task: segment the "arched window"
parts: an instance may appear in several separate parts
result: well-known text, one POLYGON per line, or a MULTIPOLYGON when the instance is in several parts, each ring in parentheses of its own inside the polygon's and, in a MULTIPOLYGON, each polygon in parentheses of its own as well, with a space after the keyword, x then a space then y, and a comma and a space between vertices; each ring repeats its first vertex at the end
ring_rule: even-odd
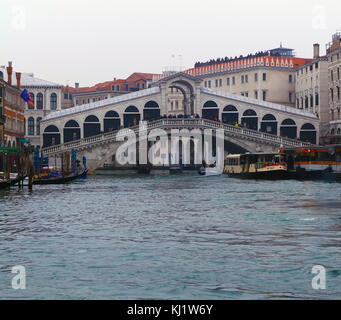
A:
POLYGON ((301 127, 300 134, 300 140, 311 143, 316 144, 317 137, 317 133, 315 127, 315 126, 310 123, 306 123, 301 127))
POLYGON ((34 124, 35 122, 33 117, 29 117, 31 118, 28 118, 28 126, 27 124, 28 130, 28 135, 30 136, 34 136, 35 134, 35 124, 34 124))
POLYGON ((78 122, 74 120, 69 120, 65 125, 63 132, 64 132, 64 143, 72 141, 79 140, 80 138, 80 128, 78 122))
POLYGON ((130 106, 126 108, 125 111, 127 113, 132 113, 137 112, 138 114, 139 110, 134 106, 130 106))
POLYGON ((295 121, 289 118, 282 121, 280 129, 280 135, 283 137, 291 138, 292 139, 296 139, 297 137, 297 127, 295 121))
POLYGON ((238 112, 238 111, 236 107, 232 105, 230 105, 226 106, 223 110, 225 112, 238 112))
POLYGON ((50 97, 50 109, 52 110, 56 110, 57 108, 57 95, 56 93, 52 93, 50 97))
POLYGON ((216 102, 209 100, 211 101, 207 101, 203 106, 202 113, 202 117, 207 119, 214 120, 219 120, 219 110, 218 106, 216 102))
POLYGON ((271 114, 266 114, 262 119, 261 123, 261 127, 260 131, 272 134, 277 135, 277 126, 278 128, 276 117, 271 114))
POLYGON ((296 126, 296 124, 294 120, 290 119, 285 119, 282 123, 281 125, 283 126, 286 125, 292 125, 296 126))
POLYGON ((115 111, 109 111, 105 114, 104 121, 104 132, 108 132, 118 130, 120 127, 120 119, 119 114, 115 111))
POLYGON ((206 108, 218 108, 218 106, 215 102, 210 100, 211 101, 207 101, 204 105, 203 107, 206 108))
POLYGON ((56 126, 52 125, 51 125, 46 128, 45 129, 43 135, 43 147, 47 147, 60 144, 60 135, 59 130, 56 126))
POLYGON ((138 109, 134 106, 130 106, 125 109, 124 120, 124 127, 128 127, 136 125, 138 125, 138 124, 140 120, 140 114, 138 109))
POLYGON ((160 112, 159 105, 154 101, 149 101, 144 105, 143 116, 144 120, 156 120, 160 118, 160 112))
POLYGON ((38 117, 36 121, 36 135, 40 135, 40 123, 42 119, 41 117, 38 117))
POLYGON ((228 105, 223 109, 222 116, 222 122, 232 125, 238 124, 239 122, 239 115, 238 111, 236 107, 232 105, 228 105))
POLYGON ((38 93, 36 97, 36 108, 39 109, 43 109, 44 107, 43 99, 43 95, 42 93, 38 93))
POLYGON ((258 130, 258 118, 257 114, 254 110, 250 109, 247 109, 243 114, 242 120, 241 121, 243 126, 250 129, 254 130, 258 130))
POLYGON ((92 115, 90 115, 85 119, 84 126, 84 138, 100 134, 100 124, 99 120, 96 116, 92 115))

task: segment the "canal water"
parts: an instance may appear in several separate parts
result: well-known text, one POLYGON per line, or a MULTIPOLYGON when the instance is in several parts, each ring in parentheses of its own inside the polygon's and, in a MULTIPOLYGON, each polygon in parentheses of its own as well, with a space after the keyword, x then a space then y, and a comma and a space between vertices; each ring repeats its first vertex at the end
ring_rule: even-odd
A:
POLYGON ((236 180, 226 176, 204 177, 194 174, 177 176, 160 175, 152 176, 93 176, 68 185, 34 186, 33 191, 12 189, 0 192, 0 299, 226 299, 290 299, 301 298, 316 299, 341 298, 341 184, 318 182, 283 181, 273 182, 236 180), (11 288, 12 266, 23 265, 26 271, 26 290, 15 290, 11 288), (326 267, 326 290, 313 290, 312 285, 312 268, 315 264, 326 267))

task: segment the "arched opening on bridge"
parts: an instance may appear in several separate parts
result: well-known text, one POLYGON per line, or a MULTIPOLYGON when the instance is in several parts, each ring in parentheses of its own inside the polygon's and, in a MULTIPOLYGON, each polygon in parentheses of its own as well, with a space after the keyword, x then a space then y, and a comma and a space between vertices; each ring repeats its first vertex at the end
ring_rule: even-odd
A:
POLYGON ((105 114, 104 121, 104 132, 108 132, 117 130, 121 127, 120 120, 119 114, 115 111, 109 111, 105 114))
POLYGON ((178 116, 180 113, 186 117, 194 114, 195 99, 194 90, 194 85, 195 80, 190 80, 186 79, 186 76, 179 78, 175 76, 170 75, 168 82, 166 79, 166 87, 167 91, 166 95, 167 101, 167 116, 178 116), (171 78, 174 77, 174 79, 171 78))
POLYGON ((247 109, 243 114, 243 116, 241 120, 242 126, 246 127, 246 128, 254 130, 258 130, 258 118, 257 114, 254 110, 250 109, 247 109))
POLYGON ((80 135, 81 135, 80 131, 80 127, 78 123, 74 120, 69 120, 65 125, 64 130, 63 128, 64 138, 64 143, 73 141, 78 140, 80 139, 80 135))
POLYGON ((316 135, 317 135, 316 131, 315 126, 309 123, 305 123, 301 128, 300 133, 300 140, 314 144, 316 144, 316 135))
POLYGON ((125 109, 124 120, 124 127, 129 127, 134 126, 139 124, 140 118, 140 114, 138 109, 134 106, 130 106, 125 109))
POLYGON ((267 114, 262 118, 260 131, 271 134, 277 135, 277 131, 278 127, 277 119, 271 114, 267 114))
POLYGON ((100 124, 99 120, 96 116, 92 115, 90 115, 85 119, 84 126, 84 138, 97 135, 100 134, 100 124))
POLYGON ((297 137, 297 126, 294 120, 290 119, 285 119, 281 124, 280 131, 280 135, 283 137, 291 138, 292 139, 296 139, 297 137))
POLYGON ((203 106, 202 113, 202 117, 206 119, 213 120, 219 120, 219 110, 218 106, 216 102, 209 100, 211 101, 207 101, 203 106))
POLYGON ((59 130, 56 126, 52 125, 49 125, 51 126, 46 127, 43 134, 43 147, 48 147, 56 145, 59 145, 61 140, 60 138, 60 134, 59 130))
POLYGON ((154 101, 149 101, 145 104, 143 112, 143 119, 147 121, 149 121, 156 120, 160 118, 160 109, 158 103, 157 103, 154 101))
POLYGON ((238 111, 236 107, 232 105, 228 105, 223 109, 222 116, 222 122, 227 124, 234 125, 239 123, 239 115, 238 111))

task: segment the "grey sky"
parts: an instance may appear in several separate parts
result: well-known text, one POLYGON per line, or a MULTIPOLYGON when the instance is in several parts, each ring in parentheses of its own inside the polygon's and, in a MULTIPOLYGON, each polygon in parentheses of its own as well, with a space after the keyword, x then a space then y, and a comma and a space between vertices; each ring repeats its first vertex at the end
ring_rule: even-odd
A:
POLYGON ((118 78, 123 78, 136 71, 145 72, 160 73, 165 66, 179 65, 179 55, 182 55, 182 65, 188 69, 197 61, 204 61, 213 58, 246 54, 279 46, 282 40, 283 46, 294 48, 299 57, 312 57, 312 43, 319 42, 324 53, 326 43, 330 41, 333 33, 341 27, 341 2, 337 0, 312 1, 292 0, 281 1, 265 0, 240 0, 236 1, 222 0, 199 1, 195 0, 131 0, 127 1, 93 0, 0 0, 0 41, 1 45, 0 58, 0 66, 12 60, 17 71, 32 72, 38 77, 64 84, 78 82, 83 86, 118 78))

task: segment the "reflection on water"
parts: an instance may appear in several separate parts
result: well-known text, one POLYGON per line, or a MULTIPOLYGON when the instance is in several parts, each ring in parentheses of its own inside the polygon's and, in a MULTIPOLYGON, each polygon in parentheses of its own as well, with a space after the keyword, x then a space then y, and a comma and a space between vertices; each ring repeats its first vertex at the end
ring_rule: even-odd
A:
POLYGON ((340 184, 317 182, 281 181, 276 182, 236 180, 225 177, 202 177, 194 175, 172 176, 138 176, 90 177, 86 180, 63 186, 35 186, 33 191, 13 189, 9 191, 0 191, 0 298, 55 299, 147 299, 190 299, 341 298, 341 213, 340 184), (311 268, 315 265, 324 265, 327 269, 327 290, 317 292, 311 288, 311 268), (16 291, 10 288, 12 276, 10 272, 14 265, 26 266, 27 278, 27 290, 16 291))

